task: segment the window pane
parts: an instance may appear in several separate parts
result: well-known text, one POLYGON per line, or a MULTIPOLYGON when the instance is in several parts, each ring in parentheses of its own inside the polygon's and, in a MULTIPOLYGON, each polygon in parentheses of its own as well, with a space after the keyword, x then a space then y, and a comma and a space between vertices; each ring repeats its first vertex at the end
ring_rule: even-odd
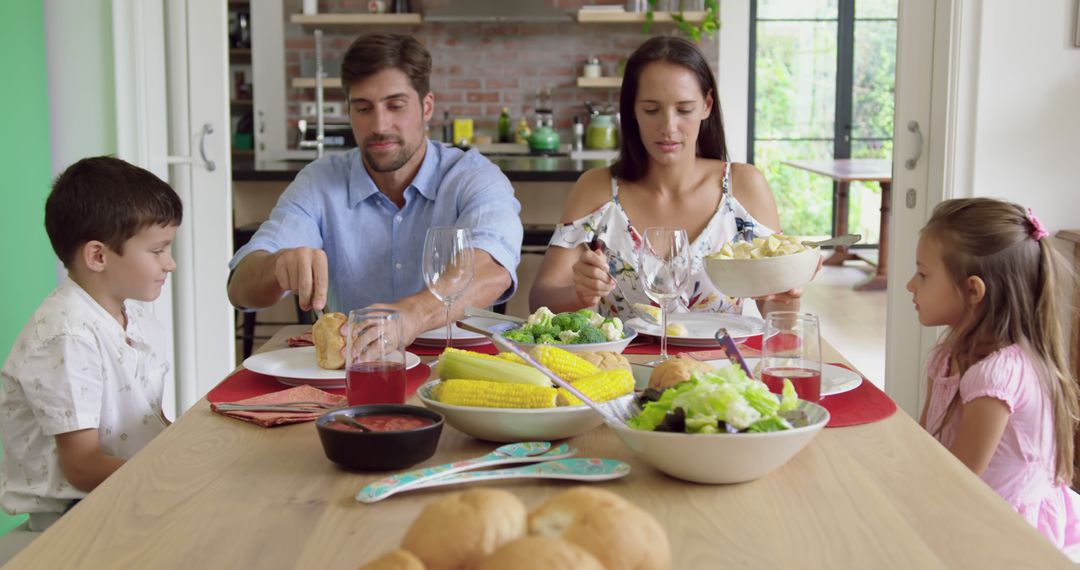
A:
MULTIPOLYGON (((852 182, 849 188, 849 232, 863 235, 862 244, 874 244, 879 243, 880 235, 880 217, 881 197, 880 186, 875 182, 852 182)), ((892 159, 892 140, 876 141, 852 140, 852 158, 881 158, 892 159)))
POLYGON ((897 18, 897 0, 855 0, 855 15, 856 19, 867 18, 897 18))
POLYGON ((896 47, 896 21, 856 21, 854 31, 853 118, 852 138, 891 138, 894 106, 896 47))
POLYGON ((837 19, 837 0, 757 0, 757 19, 766 19, 819 18, 832 19, 837 19))
POLYGON ((786 160, 811 159, 831 159, 833 154, 833 141, 755 141, 754 154, 756 166, 764 175, 776 199, 782 228, 785 233, 802 236, 831 236, 832 188, 831 179, 780 163, 786 160))
POLYGON ((836 79, 836 23, 808 22, 761 22, 756 26, 758 31, 755 70, 755 139, 788 138, 832 138, 834 134, 836 79))

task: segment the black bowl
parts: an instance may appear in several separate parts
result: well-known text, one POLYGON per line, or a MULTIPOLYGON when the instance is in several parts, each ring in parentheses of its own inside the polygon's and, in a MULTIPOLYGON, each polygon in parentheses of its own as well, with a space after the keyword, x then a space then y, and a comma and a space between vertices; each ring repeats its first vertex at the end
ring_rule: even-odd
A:
POLYGON ((330 460, 348 469, 371 471, 400 469, 423 461, 433 456, 444 425, 443 414, 418 406, 393 404, 373 404, 356 406, 333 410, 322 415, 316 421, 316 427, 326 455, 330 460), (342 415, 356 417, 376 414, 410 415, 433 420, 433 424, 410 430, 359 432, 328 427, 335 416, 342 415))

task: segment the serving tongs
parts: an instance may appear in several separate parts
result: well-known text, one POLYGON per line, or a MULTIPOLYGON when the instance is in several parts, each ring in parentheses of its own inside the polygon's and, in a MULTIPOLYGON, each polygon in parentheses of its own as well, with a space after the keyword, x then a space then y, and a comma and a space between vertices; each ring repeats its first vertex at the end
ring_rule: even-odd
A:
POLYGON ((637 415, 641 410, 634 397, 622 397, 600 403, 594 401, 569 382, 563 379, 537 361, 526 351, 517 346, 514 342, 507 339, 500 333, 495 333, 469 324, 459 320, 457 324, 460 328, 486 336, 492 340, 498 347, 516 355, 549 378, 556 385, 565 389, 584 403, 597 412, 609 423, 628 425, 628 420, 637 415))

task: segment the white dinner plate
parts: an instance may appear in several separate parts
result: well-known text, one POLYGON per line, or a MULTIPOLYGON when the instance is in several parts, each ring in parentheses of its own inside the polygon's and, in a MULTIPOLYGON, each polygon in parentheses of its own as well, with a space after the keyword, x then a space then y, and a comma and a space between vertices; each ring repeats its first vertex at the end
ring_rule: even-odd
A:
MULTIPOLYGON (((453 327, 453 346, 474 346, 491 343, 490 339, 481 334, 459 328, 455 323, 453 327)), ((414 341, 416 345, 439 347, 445 346, 446 340, 446 329, 444 325, 439 327, 419 334, 414 341)), ((495 319, 476 317, 470 317, 462 320, 474 326, 486 329, 493 326, 506 323, 507 322, 495 319)))
MULTIPOLYGON (((844 393, 856 388, 862 383, 862 378, 858 373, 842 367, 830 364, 823 364, 821 390, 821 397, 844 393)), ((756 358, 745 358, 747 366, 756 373, 762 359, 756 358)), ((732 365, 727 359, 708 360, 707 363, 718 368, 726 367, 732 365)))
MULTIPOLYGON (((346 370, 329 370, 321 368, 316 364, 315 347, 294 347, 260 353, 247 358, 243 363, 244 368, 259 373, 276 377, 280 383, 293 386, 310 385, 319 388, 343 388, 345 384, 346 370)), ((420 359, 416 354, 405 352, 406 369, 410 369, 420 364, 420 359)))
MULTIPOLYGON (((668 325, 680 323, 686 326, 688 332, 687 336, 668 336, 668 343, 677 346, 695 347, 706 346, 719 346, 714 336, 719 328, 726 328, 736 342, 741 342, 750 337, 761 334, 764 329, 764 321, 759 318, 735 314, 709 313, 674 313, 668 315, 668 325)), ((633 327, 641 333, 656 337, 661 335, 661 325, 648 323, 637 316, 626 321, 626 325, 633 327)))

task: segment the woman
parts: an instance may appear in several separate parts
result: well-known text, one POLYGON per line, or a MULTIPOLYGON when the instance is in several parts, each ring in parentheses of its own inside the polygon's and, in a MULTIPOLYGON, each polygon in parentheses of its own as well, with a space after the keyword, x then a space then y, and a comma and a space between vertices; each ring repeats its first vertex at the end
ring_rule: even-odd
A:
MULTIPOLYGON (((638 279, 638 251, 645 228, 656 226, 685 228, 693 257, 691 277, 683 291, 677 311, 741 312, 741 299, 728 297, 716 289, 705 273, 703 258, 739 235, 767 236, 780 228, 776 203, 763 175, 752 165, 729 163, 714 77, 702 53, 688 40, 661 35, 648 40, 631 55, 626 66, 620 99, 622 136, 620 159, 609 168, 592 169, 581 175, 563 210, 564 223, 557 227, 530 294, 532 310, 544 305, 557 312, 599 305, 601 313, 633 318, 633 303, 652 304, 638 279)), ((801 291, 795 290, 757 300, 762 314, 772 310, 796 310, 801 291)))

